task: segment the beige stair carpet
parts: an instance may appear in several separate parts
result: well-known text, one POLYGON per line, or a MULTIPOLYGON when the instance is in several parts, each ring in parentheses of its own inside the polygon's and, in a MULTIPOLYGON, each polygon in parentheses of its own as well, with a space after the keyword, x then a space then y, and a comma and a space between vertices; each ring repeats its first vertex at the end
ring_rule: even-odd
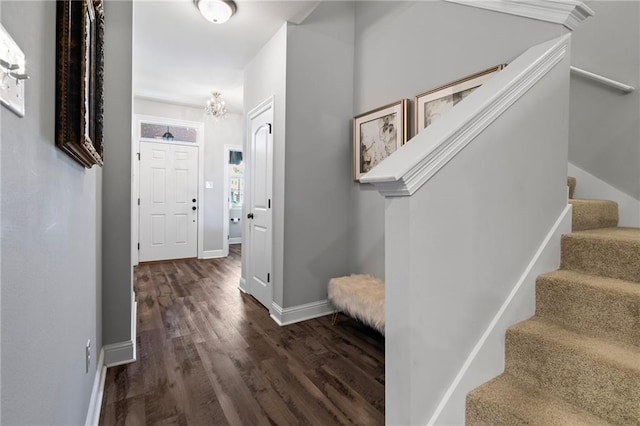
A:
POLYGON ((574 197, 575 190, 576 186, 576 178, 574 177, 568 177, 567 180, 567 184, 569 188, 569 194, 568 198, 571 199, 575 198, 574 197))
MULTIPOLYGON (((618 228, 618 205, 608 200, 572 200, 574 233, 562 236, 561 269, 538 277, 536 285, 536 315, 508 329, 505 344, 506 353, 505 372, 501 375, 467 394, 466 425, 640 425, 640 228, 618 228)), ((576 181, 568 178, 569 194, 572 199, 576 181)))
POLYGON ((572 215, 572 228, 573 232, 600 228, 616 227, 618 223, 618 206, 615 202, 607 200, 572 199, 568 201, 572 206, 573 210, 572 215))

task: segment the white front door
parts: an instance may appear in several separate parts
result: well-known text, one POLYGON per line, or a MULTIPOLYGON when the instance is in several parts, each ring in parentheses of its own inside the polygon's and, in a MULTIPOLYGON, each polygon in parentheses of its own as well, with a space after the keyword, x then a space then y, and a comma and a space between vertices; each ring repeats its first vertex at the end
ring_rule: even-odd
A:
POLYGON ((197 257, 198 183, 198 147, 165 143, 140 142, 140 192, 139 241, 140 245, 139 258, 140 262, 197 257))
POLYGON ((259 111, 255 115, 249 114, 250 124, 250 151, 247 156, 249 170, 248 177, 250 188, 250 194, 246 210, 249 230, 247 253, 248 291, 261 303, 270 310, 273 298, 272 289, 273 278, 271 272, 272 232, 272 216, 271 212, 273 144, 272 126, 273 118, 273 111, 270 106, 259 111))

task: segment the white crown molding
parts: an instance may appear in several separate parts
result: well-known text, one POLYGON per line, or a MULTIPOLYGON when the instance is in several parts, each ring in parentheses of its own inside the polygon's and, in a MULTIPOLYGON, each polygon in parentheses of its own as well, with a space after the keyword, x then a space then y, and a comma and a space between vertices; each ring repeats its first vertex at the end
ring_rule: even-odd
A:
POLYGON ((412 195, 473 140, 481 132, 485 129, 561 61, 566 56, 570 35, 567 34, 551 41, 532 47, 479 88, 445 116, 424 130, 374 169, 361 177, 360 182, 372 184, 384 197, 399 197, 412 195))
POLYGON ((519 16, 562 25, 573 31, 585 20, 589 17, 594 15, 594 11, 581 1, 575 0, 463 0, 444 0, 448 2, 519 16))

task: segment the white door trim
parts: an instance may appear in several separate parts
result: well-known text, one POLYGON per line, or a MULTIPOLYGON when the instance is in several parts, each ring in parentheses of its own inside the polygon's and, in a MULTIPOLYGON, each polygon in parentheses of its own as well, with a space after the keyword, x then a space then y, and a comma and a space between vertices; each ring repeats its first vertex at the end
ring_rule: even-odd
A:
MULTIPOLYGON (((245 201, 243 204, 243 220, 247 215, 247 206, 251 203, 253 187, 252 183, 251 168, 252 155, 251 147, 252 121, 270 108, 272 112, 272 117, 273 135, 277 130, 275 127, 275 107, 274 96, 271 96, 259 104, 247 113, 245 136, 247 135, 243 152, 245 164, 245 201)), ((253 273, 251 270, 251 249, 252 239, 250 236, 249 221, 245 220, 243 230, 244 239, 243 256, 244 260, 243 264, 247 270, 242 272, 241 276, 240 288, 252 295, 253 291, 251 281, 251 277, 253 273), (244 283, 242 277, 245 278, 244 283)), ((269 269, 272 275, 271 280, 271 302, 265 306, 273 314, 273 287, 277 278, 274 273, 273 232, 273 228, 274 218, 272 209, 271 214, 270 234, 269 248, 271 252, 269 256, 269 269)), ((272 206, 276 204, 273 199, 273 189, 274 185, 272 172, 271 192, 272 196, 272 206)), ((273 171, 273 163, 274 159, 272 155, 271 161, 273 171)), ((275 144, 275 139, 272 139, 275 144)))
MULTIPOLYGON (((223 255, 228 257, 230 240, 227 238, 229 235, 229 223, 230 219, 229 214, 229 162, 229 153, 232 151, 239 151, 243 152, 243 146, 240 145, 224 144, 223 163, 223 218, 223 255)), ((246 183, 245 185, 245 195, 246 193, 246 183)), ((245 222, 242 218, 240 222, 245 222)), ((244 211, 244 202, 243 204, 243 213, 244 211)))
POLYGON ((133 267, 139 263, 139 254, 138 250, 139 234, 139 210, 138 199, 140 195, 139 168, 139 160, 138 155, 140 151, 140 127, 142 122, 174 126, 196 127, 198 131, 197 143, 165 142, 161 140, 149 139, 145 140, 152 142, 168 143, 176 145, 198 146, 198 205, 197 254, 198 258, 204 258, 204 246, 203 242, 204 236, 204 122, 199 122, 173 119, 169 118, 139 114, 134 114, 134 119, 135 125, 133 129, 131 165, 132 173, 132 197, 131 201, 132 211, 131 235, 132 259, 133 267))

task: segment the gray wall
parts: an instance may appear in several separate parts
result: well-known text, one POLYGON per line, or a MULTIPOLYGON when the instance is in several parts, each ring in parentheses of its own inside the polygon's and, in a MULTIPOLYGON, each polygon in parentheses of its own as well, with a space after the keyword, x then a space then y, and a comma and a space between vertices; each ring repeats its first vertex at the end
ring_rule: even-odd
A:
POLYGON ((640 200, 640 119, 640 91, 640 3, 628 1, 593 1, 586 4, 595 11, 594 17, 586 21, 573 33, 572 50, 572 65, 612 78, 636 87, 636 91, 626 94, 576 76, 571 78, 570 107, 570 130, 569 161, 575 165, 635 198, 640 200))
POLYGON ((124 342, 131 340, 131 318, 132 314, 131 297, 133 287, 132 282, 131 251, 131 200, 130 196, 131 180, 131 127, 132 103, 132 1, 105 1, 106 22, 104 47, 105 51, 105 94, 104 113, 105 121, 104 144, 105 165, 103 169, 102 203, 103 233, 102 245, 103 255, 103 286, 102 290, 103 314, 103 338, 105 344, 124 342))
MULTIPOLYGON (((246 67, 244 71, 244 98, 243 102, 246 113, 250 111, 270 97, 274 96, 273 155, 273 206, 272 210, 273 232, 273 250, 272 254, 273 274, 273 288, 274 302, 281 306, 283 302, 283 289, 284 217, 284 198, 285 134, 286 96, 287 24, 284 24, 246 67)), ((246 271, 246 256, 242 256, 242 274, 246 271)), ((248 152, 248 141, 244 142, 244 153, 248 152)), ((248 230, 245 220, 244 232, 247 236, 248 230)))
POLYGON ((284 274, 284 308, 326 299, 326 288, 330 278, 348 273, 349 193, 351 154, 351 118, 353 106, 354 5, 350 2, 324 2, 300 25, 289 24, 287 36, 287 98, 285 206, 284 274))
MULTIPOLYGON (((507 63, 531 46, 550 39, 564 32, 560 26, 514 16, 443 2, 356 2, 354 115, 405 98, 412 99, 419 93, 500 63, 507 63), (480 19, 483 25, 476 25, 476 19, 480 19)), ((350 268, 352 272, 367 272, 384 278, 384 199, 365 184, 351 183, 351 253, 350 268)))
MULTIPOLYGON (((1 256, 2 251, 1 236, 0 238, 0 320, 2 317, 2 274, 2 254, 1 256)), ((2 173, 2 163, 1 159, 2 147, 2 119, 3 109, 4 108, 0 107, 0 178, 2 173)), ((0 325, 0 373, 1 375, 2 363, 2 353, 1 349, 2 335, 2 328, 0 325)), ((0 230, 2 225, 2 199, 1 192, 2 186, 0 182, 0 230)), ((1 377, 0 380, 0 424, 2 419, 2 394, 1 377)), ((2 10, 2 6, 0 3, 0 21, 1 23, 2 10)))
POLYGON ((26 116, 21 119, 2 107, 2 158, 0 186, 2 203, 2 283, 1 352, 2 424, 84 424, 96 368, 97 355, 101 346, 100 329, 100 260, 101 256, 100 229, 101 200, 99 187, 102 170, 98 167, 84 169, 55 146, 55 26, 56 2, 14 2, 2 1, 2 23, 23 50, 27 59, 27 70, 31 77, 26 86, 26 116), (89 373, 85 373, 85 345, 88 338, 93 342, 92 364, 89 373))
POLYGON ((201 205, 204 209, 204 250, 223 250, 223 226, 224 174, 223 165, 225 161, 224 156, 224 145, 242 145, 243 127, 243 116, 238 114, 229 114, 225 120, 216 121, 205 115, 203 108, 199 108, 135 98, 134 103, 134 113, 140 114, 199 122, 204 123, 204 180, 213 182, 213 188, 204 190, 204 199, 201 205))

